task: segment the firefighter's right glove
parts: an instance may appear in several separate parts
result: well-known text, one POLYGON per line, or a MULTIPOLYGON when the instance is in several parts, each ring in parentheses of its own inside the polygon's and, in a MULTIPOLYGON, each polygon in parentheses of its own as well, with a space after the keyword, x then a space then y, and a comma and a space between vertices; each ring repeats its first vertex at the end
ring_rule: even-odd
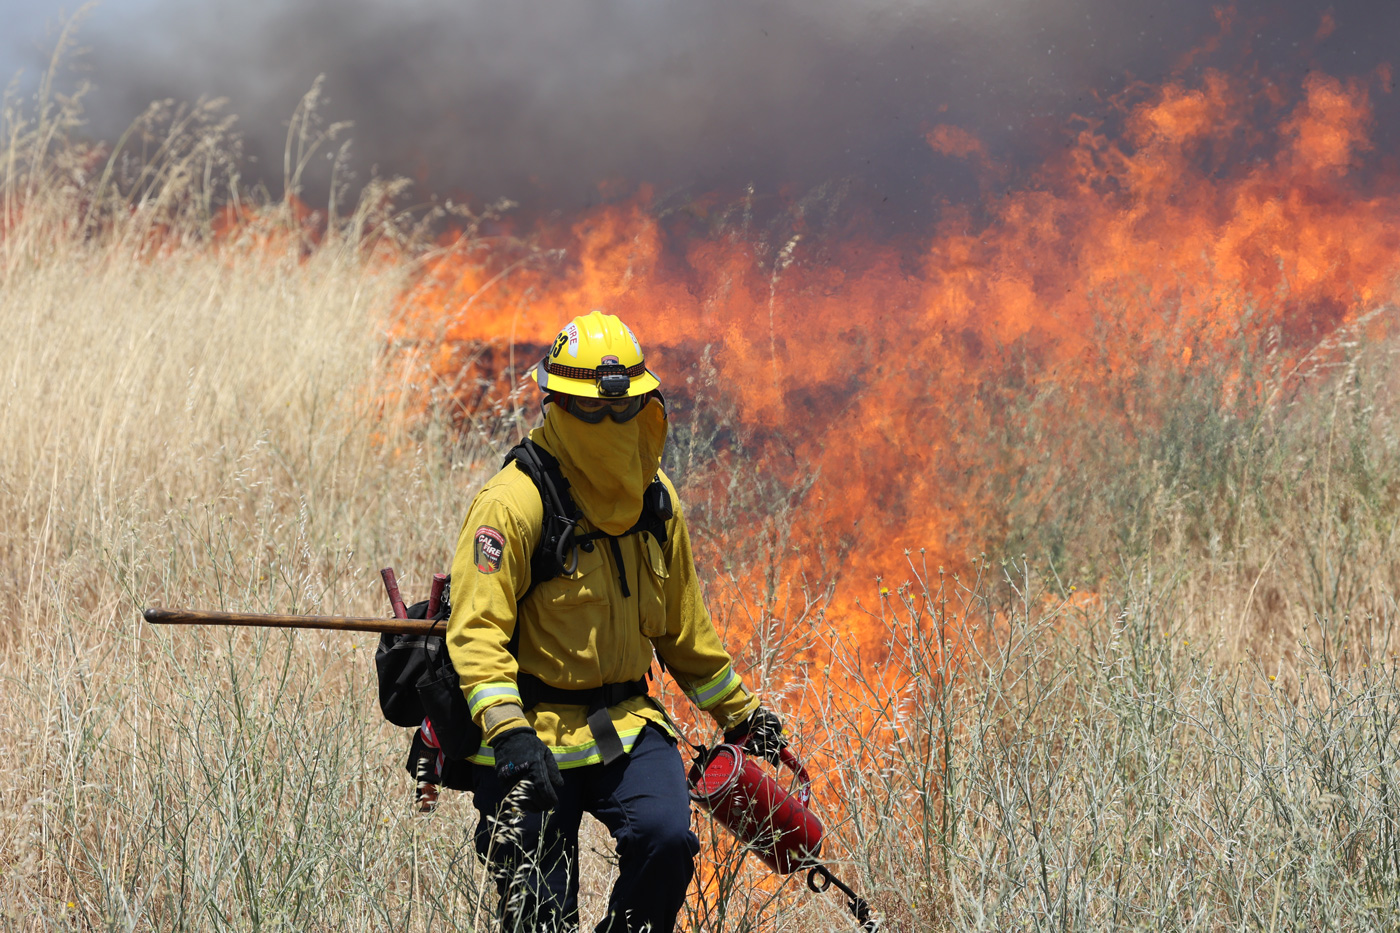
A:
POLYGON ((532 727, 520 727, 506 732, 492 743, 496 772, 508 795, 519 785, 528 780, 530 786, 522 788, 523 796, 520 800, 521 809, 538 812, 553 810, 558 804, 558 792, 564 787, 564 781, 551 752, 539 738, 532 727))
POLYGON ((743 724, 725 732, 725 741, 729 744, 743 743, 744 750, 761 757, 775 765, 779 763, 779 753, 788 743, 781 721, 777 715, 764 707, 759 706, 743 724))

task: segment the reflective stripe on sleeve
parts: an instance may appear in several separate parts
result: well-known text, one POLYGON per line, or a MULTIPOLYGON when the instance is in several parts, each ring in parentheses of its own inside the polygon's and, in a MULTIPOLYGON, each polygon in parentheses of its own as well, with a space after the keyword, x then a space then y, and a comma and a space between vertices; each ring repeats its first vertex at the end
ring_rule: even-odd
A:
POLYGON ((726 665, 717 677, 693 691, 687 690, 686 694, 700 709, 707 710, 720 702, 740 682, 740 678, 733 670, 732 665, 726 665))
MULTIPOLYGON (((560 770, 601 763, 602 756, 596 742, 590 741, 576 746, 548 746, 560 770)), ((494 751, 487 745, 483 744, 477 753, 470 758, 471 763, 491 766, 495 765, 494 751)), ((630 753, 644 727, 619 731, 619 735, 625 752, 630 753)))
POLYGON ((479 716, 482 709, 494 701, 505 700, 523 706, 517 686, 510 682, 493 682, 475 686, 467 695, 467 699, 471 715, 474 719, 479 716))

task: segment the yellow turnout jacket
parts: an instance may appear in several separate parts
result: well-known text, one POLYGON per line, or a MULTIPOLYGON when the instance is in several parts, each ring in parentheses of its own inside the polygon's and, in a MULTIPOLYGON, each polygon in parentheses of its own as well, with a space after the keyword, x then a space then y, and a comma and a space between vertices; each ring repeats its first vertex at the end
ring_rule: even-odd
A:
MULTIPOLYGON (((618 539, 630 596, 623 596, 611 547, 600 539, 590 552, 579 549, 576 572, 543 582, 522 600, 531 583, 530 559, 542 535, 543 509, 540 495, 530 477, 512 463, 495 475, 477 494, 462 527, 452 567, 451 614, 447 629, 447 646, 473 717, 483 730, 484 744, 472 762, 494 764, 490 743, 507 730, 529 725, 551 749, 560 769, 600 762, 601 756, 588 725, 586 706, 544 703, 523 711, 516 681, 517 670, 527 671, 551 687, 578 690, 637 680, 648 674, 655 651, 690 698, 725 730, 743 722, 760 703, 742 684, 704 606, 684 521, 671 480, 660 474, 676 506, 663 546, 647 531, 618 539), (521 626, 517 660, 507 648, 517 626, 521 626)), ((609 714, 627 752, 647 721, 667 726, 653 699, 639 695, 610 708, 609 714)), ((595 530, 586 520, 577 528, 581 534, 595 530)))

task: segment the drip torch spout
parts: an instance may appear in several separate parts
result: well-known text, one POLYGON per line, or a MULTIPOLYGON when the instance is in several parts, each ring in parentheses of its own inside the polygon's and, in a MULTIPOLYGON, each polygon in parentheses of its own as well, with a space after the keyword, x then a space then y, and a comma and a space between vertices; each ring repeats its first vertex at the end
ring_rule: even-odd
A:
POLYGON ((872 917, 868 903, 840 880, 834 877, 826 867, 819 864, 810 870, 807 880, 809 889, 817 893, 825 892, 833 884, 846 895, 850 912, 860 924, 863 933, 876 933, 881 928, 878 919, 872 917))

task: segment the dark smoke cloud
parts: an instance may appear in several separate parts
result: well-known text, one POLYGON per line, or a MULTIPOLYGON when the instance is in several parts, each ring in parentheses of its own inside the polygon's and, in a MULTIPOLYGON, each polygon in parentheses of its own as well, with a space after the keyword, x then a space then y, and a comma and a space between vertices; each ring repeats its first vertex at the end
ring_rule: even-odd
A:
MULTIPOLYGON (((933 124, 950 123, 973 129, 999 159, 1023 159, 1055 141, 1055 128, 1073 113, 1094 114, 1131 79, 1159 80, 1220 31, 1215 4, 1201 0, 1125 3, 1121 0, 610 0, 407 0, 243 0, 111 0, 80 33, 95 90, 91 110, 94 132, 113 136, 152 99, 227 96, 268 184, 279 186, 287 118, 318 74, 325 74, 326 118, 352 121, 358 173, 406 174, 436 195, 509 196, 537 209, 573 209, 598 199, 601 184, 691 192, 755 185, 761 192, 803 191, 836 179, 852 179, 891 215, 916 216, 968 180, 966 166, 932 154, 923 137, 933 124)), ((1324 9, 1315 4, 1254 1, 1234 5, 1230 38, 1212 61, 1248 53, 1269 68, 1297 71, 1315 62, 1352 74, 1381 62, 1400 23, 1400 3, 1337 4, 1333 35, 1315 39, 1324 9)))

